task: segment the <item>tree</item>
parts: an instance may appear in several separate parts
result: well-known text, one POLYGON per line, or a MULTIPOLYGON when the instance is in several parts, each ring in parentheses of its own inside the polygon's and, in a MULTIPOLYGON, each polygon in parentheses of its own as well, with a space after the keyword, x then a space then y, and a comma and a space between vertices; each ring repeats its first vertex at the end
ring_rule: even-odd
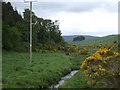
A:
MULTIPOLYGON (((29 47, 30 30, 29 25, 30 27, 30 11, 29 9, 25 9, 23 13, 23 19, 22 16, 18 14, 17 10, 12 7, 10 2, 7 3, 3 2, 2 1, 3 6, 2 4, 3 15, 2 16, 3 20, 2 25, 3 23, 3 31, 2 29, 3 35, 3 44, 2 44, 4 49, 11 50, 15 49, 15 48, 19 47, 18 44, 21 45, 19 49, 20 51, 21 49, 25 51, 26 47, 29 47)), ((63 43, 64 41, 61 35, 61 31, 58 29, 60 28, 55 26, 53 21, 49 19, 45 19, 37 17, 33 11, 32 13, 32 39, 33 45, 37 45, 44 44, 54 45, 61 44, 61 42, 63 43)))
POLYGON ((29 42, 29 24, 25 22, 18 22, 17 21, 16 26, 21 34, 20 37, 21 37, 21 41, 24 42, 29 42))
MULTIPOLYGON (((30 23, 30 10, 29 9, 25 9, 23 13, 23 18, 25 22, 30 23)), ((32 22, 35 23, 37 19, 37 17, 33 11, 32 13, 32 22)))
POLYGON ((85 37, 83 36, 78 36, 74 38, 73 37, 73 41, 81 41, 85 39, 85 37))
POLYGON ((7 3, 3 2, 2 3, 2 16, 3 22, 4 20, 7 24, 8 22, 8 25, 13 26, 15 26, 17 22, 21 22, 23 20, 21 15, 18 14, 17 10, 14 11, 13 7, 12 7, 10 2, 7 3))
POLYGON ((10 27, 7 23, 3 22, 3 27, 2 34, 2 38, 3 40, 2 41, 3 45, 2 45, 4 49, 8 50, 12 50, 13 48, 13 50, 17 47, 19 47, 20 39, 20 33, 17 28, 13 27, 10 27))

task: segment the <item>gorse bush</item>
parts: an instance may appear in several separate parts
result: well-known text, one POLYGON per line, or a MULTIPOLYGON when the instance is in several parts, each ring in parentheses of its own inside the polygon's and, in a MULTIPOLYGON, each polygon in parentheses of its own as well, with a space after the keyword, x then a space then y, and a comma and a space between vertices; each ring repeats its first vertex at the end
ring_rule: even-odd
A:
POLYGON ((65 45, 63 50, 67 52, 78 52, 78 47, 76 46, 74 46, 66 44, 67 45, 65 45))
POLYGON ((84 74, 85 72, 86 76, 91 78, 91 81, 87 83, 90 85, 97 87, 97 86, 102 87, 108 87, 108 86, 112 88, 119 87, 120 87, 120 53, 116 52, 115 52, 110 49, 102 48, 104 49, 100 49, 91 56, 87 57, 83 63, 82 64, 80 68, 84 69, 84 74))
POLYGON ((52 49, 51 52, 51 53, 55 53, 57 50, 56 49, 52 49))
POLYGON ((87 55, 88 51, 86 48, 82 48, 81 52, 80 50, 80 55, 87 55))
POLYGON ((66 52, 66 55, 70 56, 71 54, 68 52, 66 52))

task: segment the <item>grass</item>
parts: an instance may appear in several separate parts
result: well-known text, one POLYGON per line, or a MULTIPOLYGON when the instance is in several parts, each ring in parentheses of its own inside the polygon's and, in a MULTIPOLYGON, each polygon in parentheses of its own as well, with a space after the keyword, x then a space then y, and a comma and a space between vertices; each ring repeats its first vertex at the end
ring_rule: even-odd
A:
POLYGON ((110 43, 114 43, 115 41, 120 42, 117 40, 120 40, 120 35, 112 35, 110 36, 100 37, 88 39, 81 41, 67 41, 69 44, 79 46, 92 45, 105 44, 110 43))
POLYGON ((81 68, 80 67, 80 66, 87 56, 91 55, 91 54, 96 51, 97 48, 87 48, 89 52, 88 55, 80 55, 77 53, 72 53, 72 55, 70 56, 65 55, 65 53, 61 51, 57 51, 56 53, 50 53, 50 51, 46 51, 46 53, 37 52, 33 52, 33 60, 31 65, 29 62, 29 53, 21 53, 9 51, 3 51, 3 78, 2 76, 3 84, 3 88, 48 88, 52 85, 54 85, 60 80, 62 76, 64 76, 69 73, 69 72, 73 70, 81 68), (92 52, 91 51, 92 49, 92 52))
POLYGON ((73 66, 70 59, 71 59, 71 56, 68 56, 63 53, 58 51, 57 53, 51 54, 48 50, 47 53, 43 54, 40 52, 33 53, 33 60, 32 64, 29 64, 29 53, 21 53, 13 52, 3 51, 3 78, 3 88, 47 88, 51 86, 52 84, 56 84, 59 80, 59 79, 70 71, 73 66))

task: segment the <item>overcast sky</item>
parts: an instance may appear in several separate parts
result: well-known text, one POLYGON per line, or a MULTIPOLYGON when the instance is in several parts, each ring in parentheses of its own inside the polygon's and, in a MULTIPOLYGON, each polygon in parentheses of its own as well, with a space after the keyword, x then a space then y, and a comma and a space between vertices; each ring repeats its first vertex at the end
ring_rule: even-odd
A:
MULTIPOLYGON (((70 0, 59 0, 56 2, 53 0, 38 0, 38 2, 34 2, 33 5, 33 12, 39 17, 41 17, 45 19, 50 19, 54 21, 55 20, 59 20, 60 24, 59 26, 62 33, 62 35, 86 35, 103 36, 113 34, 118 34, 118 0, 70 0)), ((22 14, 25 8, 29 8, 29 3, 24 3, 24 0, 4 0, 6 1, 10 1, 12 4, 12 6, 17 8, 18 12, 22 14)))

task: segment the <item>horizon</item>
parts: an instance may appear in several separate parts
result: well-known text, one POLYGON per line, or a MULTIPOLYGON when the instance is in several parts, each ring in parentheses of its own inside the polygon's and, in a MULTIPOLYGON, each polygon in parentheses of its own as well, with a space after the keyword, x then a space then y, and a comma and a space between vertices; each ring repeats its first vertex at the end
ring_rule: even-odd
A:
POLYGON ((73 34, 75 35, 60 35, 63 36, 89 36, 98 37, 102 37, 114 35, 120 35, 120 34, 111 34, 102 36, 98 35, 86 35, 88 34, 84 35, 80 34, 82 35, 78 34, 80 35, 75 34, 77 35, 73 34))

